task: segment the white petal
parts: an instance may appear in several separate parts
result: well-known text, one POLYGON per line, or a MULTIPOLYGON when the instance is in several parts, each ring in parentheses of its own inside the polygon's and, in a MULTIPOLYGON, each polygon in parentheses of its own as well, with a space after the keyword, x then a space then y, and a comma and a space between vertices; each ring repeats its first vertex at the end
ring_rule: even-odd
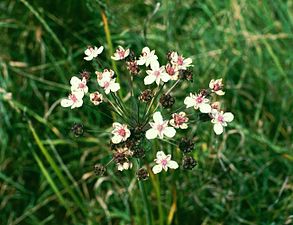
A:
POLYGON ((123 171, 124 170, 123 165, 119 163, 120 164, 117 164, 118 167, 116 168, 120 171, 123 171))
POLYGON ((170 138, 174 137, 176 133, 176 130, 172 127, 166 127, 163 132, 164 134, 165 135, 170 138))
POLYGON ((122 141, 122 137, 119 135, 114 135, 111 139, 111 141, 115 144, 117 144, 121 142, 122 141))
POLYGON ((190 66, 191 63, 192 65, 192 59, 190 58, 186 58, 184 61, 184 65, 186 66, 190 66))
POLYGON ((114 92, 118 91, 120 88, 120 87, 119 83, 112 83, 110 86, 111 91, 114 92))
POLYGON ((144 65, 145 63, 145 59, 142 57, 140 57, 138 61, 137 59, 137 65, 144 65))
POLYGON ((144 84, 147 85, 151 84, 156 80, 156 76, 150 75, 149 75, 145 77, 144 80, 144 84))
POLYGON ((147 131, 146 132, 146 138, 148 139, 152 139, 156 138, 158 134, 157 130, 154 129, 152 128, 147 131))
POLYGON ((234 116, 231 112, 227 112, 223 114, 224 120, 225 122, 229 122, 233 121, 234 117, 234 116))
POLYGON ((112 56, 111 55, 111 59, 115 60, 116 61, 120 60, 120 58, 116 55, 112 56))
POLYGON ((169 168, 173 169, 177 169, 179 166, 177 162, 173 160, 170 160, 167 165, 169 168))
POLYGON ((215 125, 214 123, 213 129, 216 134, 219 135, 222 133, 223 133, 223 127, 220 123, 216 123, 215 125))
POLYGON ((194 106, 195 105, 195 101, 191 96, 190 98, 189 96, 185 98, 184 103, 186 106, 186 108, 189 108, 194 106))
POLYGON ((160 77, 161 78, 163 82, 168 82, 170 80, 170 76, 166 73, 162 73, 160 77))
POLYGON ((73 86, 78 86, 81 82, 81 81, 78 77, 74 76, 70 79, 70 84, 73 86))
POLYGON ((200 107, 199 108, 202 113, 210 113, 212 108, 211 107, 209 104, 200 104, 200 107))
POLYGON ((148 53, 146 54, 150 53, 150 51, 149 47, 145 47, 142 49, 142 53, 148 53))
POLYGON ((101 46, 97 49, 97 54, 101 54, 104 48, 105 47, 101 46))
POLYGON ((81 107, 83 105, 83 101, 84 100, 80 99, 78 101, 74 103, 71 107, 71 109, 81 107))
POLYGON ((166 156, 164 152, 162 151, 158 151, 156 154, 156 160, 160 160, 159 161, 166 158, 166 156))
POLYGON ((189 126, 185 123, 184 123, 180 125, 180 128, 183 129, 187 129, 188 127, 189 126))
POLYGON ((160 66, 159 67, 159 62, 157 61, 152 61, 151 64, 151 70, 154 70, 152 71, 157 70, 158 70, 160 66))
POLYGON ((162 165, 155 165, 152 169, 153 173, 156 174, 160 173, 162 170, 162 165))
POLYGON ((91 61, 93 58, 93 56, 91 55, 88 56, 83 58, 87 61, 91 61))
POLYGON ((156 124, 157 124, 160 123, 158 124, 163 123, 163 118, 160 112, 155 112, 153 115, 153 119, 156 124))
POLYGON ((217 91, 215 93, 220 96, 226 95, 225 94, 225 92, 221 90, 217 91))
POLYGON ((64 107, 70 107, 73 103, 73 101, 69 99, 62 99, 61 102, 61 106, 64 107))

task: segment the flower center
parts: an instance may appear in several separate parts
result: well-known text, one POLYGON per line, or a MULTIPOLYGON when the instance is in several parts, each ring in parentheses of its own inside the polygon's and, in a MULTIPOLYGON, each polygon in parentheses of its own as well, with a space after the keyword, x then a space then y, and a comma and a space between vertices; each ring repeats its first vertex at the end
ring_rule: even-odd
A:
POLYGON ((175 115, 174 120, 175 124, 178 125, 182 125, 185 121, 186 123, 186 118, 183 117, 179 115, 175 115))
POLYGON ((183 58, 180 56, 178 56, 177 64, 179 65, 183 65, 183 58))
POLYGON ((218 121, 218 122, 223 123, 224 121, 224 117, 222 115, 218 115, 218 119, 217 117, 218 121))
POLYGON ((159 132, 160 133, 163 131, 164 127, 164 125, 163 124, 159 124, 158 126, 157 124, 157 129, 159 132))
POLYGON ((122 128, 118 130, 118 134, 123 137, 125 137, 126 133, 125 129, 123 128, 122 128))
POLYGON ((155 71, 154 74, 157 78, 158 77, 160 76, 160 71, 155 71))
POLYGON ((77 97, 73 94, 71 94, 69 98, 75 103, 77 101, 77 97))
POLYGON ((175 74, 175 72, 174 68, 173 68, 170 66, 169 65, 166 69, 166 71, 170 76, 171 74, 171 76, 175 74))
POLYGON ((161 160, 162 167, 163 165, 164 167, 167 165, 168 161, 165 159, 161 160))
POLYGON ((110 84, 111 83, 107 81, 105 82, 104 83, 104 88, 108 88, 110 84))
POLYGON ((118 54, 120 58, 124 58, 124 56, 125 52, 123 51, 118 51, 118 54))
POLYGON ((80 83, 79 86, 79 88, 83 89, 85 86, 85 84, 84 83, 80 83))
POLYGON ((217 84, 214 84, 213 90, 216 91, 220 90, 221 88, 220 84, 219 83, 215 83, 217 84))
POLYGON ((203 97, 202 96, 198 96, 196 99, 197 104, 198 103, 202 103, 203 101, 203 97))

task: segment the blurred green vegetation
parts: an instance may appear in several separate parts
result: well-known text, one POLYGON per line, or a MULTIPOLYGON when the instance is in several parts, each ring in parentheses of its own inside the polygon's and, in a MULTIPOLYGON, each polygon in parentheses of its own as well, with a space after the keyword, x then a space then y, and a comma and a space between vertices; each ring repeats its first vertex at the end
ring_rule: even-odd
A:
MULTIPOLYGON (((93 0, 81 1, 1 0, 0 7, 0 87, 13 95, 11 101, 7 95, 0 92, 0 224, 146 224, 143 203, 133 171, 118 173, 114 168, 109 170, 106 177, 99 178, 93 175, 93 165, 98 162, 107 162, 110 156, 108 135, 103 133, 87 133, 81 138, 75 138, 69 133, 72 123, 81 121, 91 130, 104 130, 109 128, 111 120, 86 105, 81 110, 69 110, 59 107, 59 100, 67 94, 69 77, 85 69, 93 70, 83 59, 83 51, 87 45, 102 45, 109 50, 110 46, 106 39, 102 14, 108 19, 113 48, 120 44, 138 51, 146 45, 157 52, 161 59, 168 50, 176 50, 187 56, 193 56, 195 81, 189 89, 176 89, 176 95, 183 98, 189 92, 208 85, 209 79, 222 77, 226 85, 225 107, 234 113, 235 120, 223 136, 215 137, 210 124, 198 125, 196 132, 198 138, 195 155, 199 163, 195 170, 188 172, 180 170, 158 176, 144 183, 153 212, 155 224, 159 224, 158 205, 162 207, 162 224, 292 224, 293 216, 292 150, 293 86, 293 2, 284 0, 185 0, 163 0, 158 3, 152 0, 138 1, 103 1, 93 0)), ((102 57, 105 66, 112 66, 104 53, 102 57)))

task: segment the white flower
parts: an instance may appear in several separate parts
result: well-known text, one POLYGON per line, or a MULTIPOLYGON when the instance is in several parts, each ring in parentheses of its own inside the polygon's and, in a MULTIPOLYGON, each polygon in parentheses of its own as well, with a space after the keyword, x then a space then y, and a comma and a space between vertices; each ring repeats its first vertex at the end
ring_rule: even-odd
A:
POLYGON ((176 128, 187 129, 188 127, 187 123, 189 119, 187 117, 185 112, 181 112, 178 114, 179 113, 174 113, 172 114, 172 118, 169 123, 174 127, 176 128))
POLYGON ((115 55, 110 57, 114 60, 120 60, 124 59, 129 55, 130 51, 129 49, 123 50, 125 49, 121 46, 117 46, 119 47, 117 48, 115 53, 113 54, 115 55))
POLYGON ((179 71, 177 67, 169 63, 165 66, 165 70, 168 75, 169 75, 171 80, 178 80, 179 76, 179 71))
POLYGON ((95 93, 91 93, 90 96, 90 100, 94 105, 98 105, 103 102, 103 96, 102 94, 98 92, 93 92, 95 93))
POLYGON ((64 107, 71 107, 71 109, 81 107, 83 103, 82 97, 83 99, 84 93, 80 91, 78 92, 73 92, 69 95, 67 99, 62 99, 61 102, 61 106, 64 107))
POLYGON ((210 113, 211 111, 211 106, 209 104, 209 99, 208 99, 204 96, 200 94, 196 95, 198 94, 193 95, 195 94, 190 93, 190 96, 186 97, 184 101, 184 103, 186 106, 186 108, 193 107, 197 110, 198 109, 203 113, 210 113))
POLYGON ((181 55, 177 55, 179 54, 176 52, 172 52, 170 56, 171 60, 171 63, 179 68, 177 69, 180 70, 186 70, 188 67, 192 66, 192 59, 190 58, 185 58, 181 55))
POLYGON ((104 88, 105 93, 108 94, 111 92, 115 92, 119 90, 120 88, 120 87, 119 83, 115 83, 116 79, 117 78, 112 79, 108 77, 106 77, 98 81, 99 85, 103 88, 104 88))
POLYGON ((87 48, 84 52, 84 54, 87 56, 83 58, 87 61, 91 61, 94 57, 95 58, 100 54, 101 54, 104 48, 105 47, 101 46, 98 49, 96 46, 92 47, 91 46, 87 48))
POLYGON ((179 167, 177 162, 172 160, 171 161, 171 156, 170 154, 166 155, 165 154, 163 151, 158 151, 156 155, 156 159, 154 160, 157 164, 152 169, 153 173, 156 174, 161 172, 163 168, 166 172, 168 169, 168 168, 173 169, 177 169, 179 167))
POLYGON ((139 59, 138 61, 137 59, 137 64, 140 65, 144 65, 144 63, 147 67, 148 66, 154 63, 155 62, 157 62, 158 58, 155 54, 155 50, 149 51, 151 50, 147 47, 145 47, 142 49, 142 53, 139 59))
POLYGON ((113 136, 112 139, 111 139, 114 144, 117 144, 128 139, 126 138, 129 138, 131 133, 130 134, 130 130, 126 127, 128 126, 124 124, 121 124, 116 122, 111 126, 115 129, 112 132, 113 136))
POLYGON ((217 80, 212 79, 209 84, 209 88, 212 89, 210 90, 220 96, 224 95, 226 93, 222 91, 223 86, 222 79, 221 77, 221 79, 217 79, 217 80))
POLYGON ((77 91, 78 92, 80 91, 85 93, 85 95, 88 91, 87 83, 86 78, 82 78, 82 80, 75 76, 73 76, 70 81, 71 87, 71 91, 73 92, 77 91))
POLYGON ((170 80, 170 76, 166 73, 164 66, 160 67, 158 62, 157 61, 151 64, 151 70, 147 70, 146 73, 148 74, 144 79, 144 84, 146 85, 153 84, 151 83, 156 82, 157 85, 159 85, 161 80, 164 82, 166 82, 170 80))
POLYGON ((108 70, 109 69, 104 69, 104 71, 102 72, 96 71, 95 73, 97 76, 97 81, 101 80, 105 78, 113 78, 114 76, 114 71, 110 69, 108 70))
POLYGON ((117 163, 117 167, 119 171, 127 170, 132 168, 133 165, 132 162, 126 161, 128 162, 125 162, 121 164, 122 163, 117 163))
POLYGON ((151 127, 150 129, 146 131, 146 138, 149 139, 153 139, 157 137, 158 135, 161 140, 164 136, 164 135, 170 138, 174 137, 176 133, 176 130, 172 127, 168 127, 168 122, 170 121, 166 120, 164 121, 160 112, 156 112, 153 114, 153 118, 154 122, 150 122, 151 127))
POLYGON ((214 124, 213 129, 216 134, 219 135, 222 133, 223 133, 223 127, 226 127, 228 122, 229 122, 233 121, 234 117, 234 115, 230 112, 223 113, 223 111, 219 112, 220 111, 213 110, 213 113, 211 114, 213 118, 211 121, 214 124))

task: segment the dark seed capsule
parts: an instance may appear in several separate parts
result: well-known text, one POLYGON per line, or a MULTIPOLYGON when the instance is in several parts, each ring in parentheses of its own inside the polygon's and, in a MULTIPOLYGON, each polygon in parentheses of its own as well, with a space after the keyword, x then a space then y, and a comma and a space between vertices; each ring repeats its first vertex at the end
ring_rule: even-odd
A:
POLYGON ((75 123, 71 128, 72 133, 77 137, 82 136, 84 132, 83 125, 79 123, 75 123))
POLYGON ((82 78, 84 78, 88 81, 90 78, 90 72, 83 70, 85 71, 80 72, 81 79, 82 78))
POLYGON ((175 101, 175 98, 173 97, 169 94, 163 94, 160 99, 161 100, 159 100, 163 107, 166 108, 170 108, 174 105, 175 101))
POLYGON ((133 157, 138 158, 144 158, 145 156, 145 150, 144 149, 140 147, 135 147, 137 148, 133 148, 133 157))
POLYGON ((136 176, 137 174, 137 179, 140 180, 147 180, 149 176, 149 174, 147 170, 143 168, 141 168, 137 171, 136 176))
POLYGON ((194 144, 193 141, 187 138, 183 137, 179 143, 179 148, 182 152, 186 154, 187 153, 191 152, 194 148, 194 144))
POLYGON ((147 89, 142 92, 141 93, 139 97, 138 97, 140 101, 144 102, 148 102, 151 101, 152 97, 153 99, 153 94, 151 90, 149 89, 147 89))
POLYGON ((197 161, 191 156, 184 156, 182 161, 182 165, 184 169, 191 170, 197 165, 197 161))
POLYGON ((94 171, 97 176, 103 176, 106 171, 106 169, 103 165, 99 164, 96 164, 94 167, 94 171))

